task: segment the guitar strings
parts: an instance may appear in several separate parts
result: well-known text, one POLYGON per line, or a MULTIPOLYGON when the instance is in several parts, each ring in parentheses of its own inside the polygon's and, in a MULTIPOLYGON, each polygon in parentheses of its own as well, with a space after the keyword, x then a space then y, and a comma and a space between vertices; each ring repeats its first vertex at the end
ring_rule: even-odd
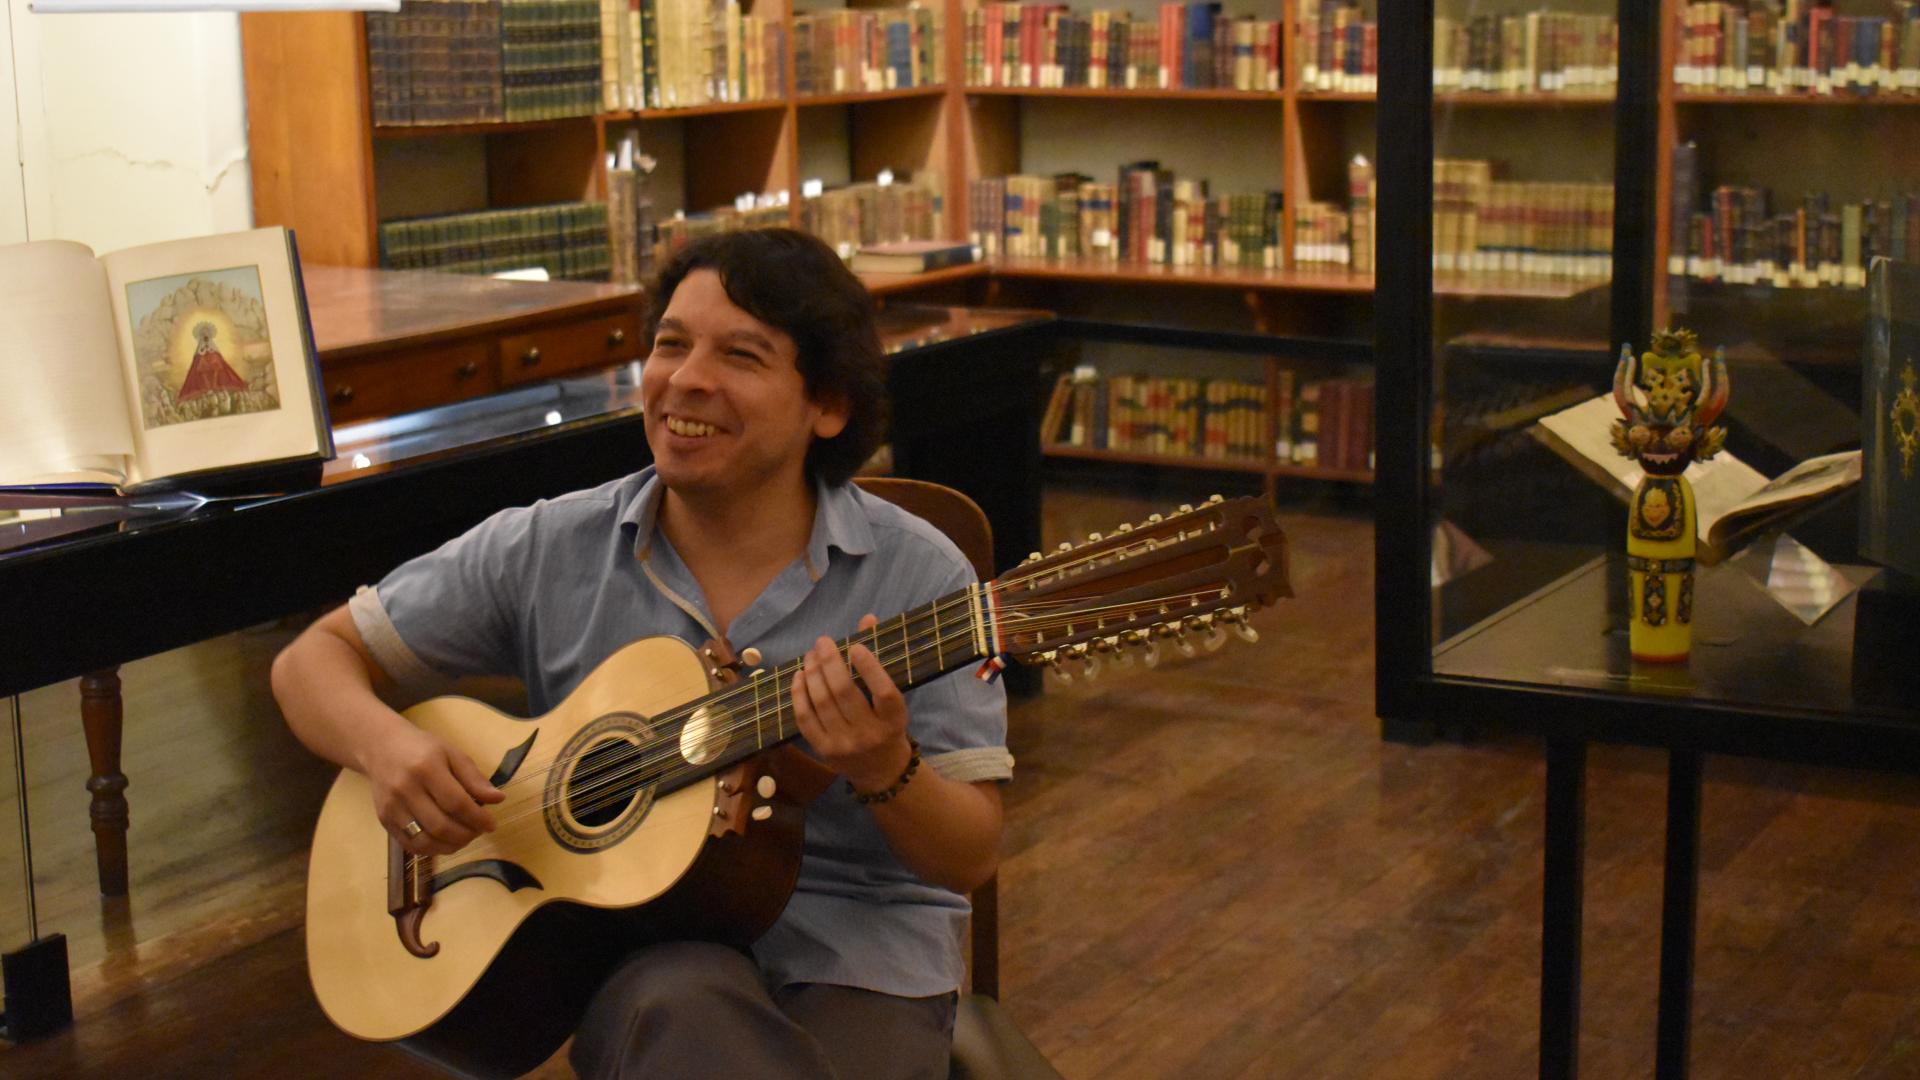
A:
MULTIPOLYGON (((731 735, 750 727, 757 727, 762 698, 761 687, 771 684, 773 692, 764 699, 775 702, 775 717, 781 732, 775 741, 784 741, 784 714, 788 677, 800 667, 798 659, 768 674, 702 699, 687 703, 655 717, 662 729, 649 744, 666 748, 657 758, 632 762, 638 768, 650 767, 661 759, 681 758, 676 737, 687 721, 702 710, 723 711, 731 718, 745 713, 729 707, 750 692, 755 698, 755 715, 707 734, 702 742, 732 743, 731 735)), ((927 650, 928 643, 896 645, 893 635, 897 629, 907 642, 921 636, 908 633, 913 621, 933 615, 938 609, 931 605, 926 615, 910 611, 889 624, 858 633, 842 644, 840 651, 844 657, 849 647, 864 638, 884 667, 890 669, 905 659, 910 668, 913 655, 927 650)), ((1091 607, 1075 604, 1073 623, 1138 606, 1132 604, 1091 607)), ((1044 600, 1037 602, 1001 607, 1002 614, 1019 616, 1025 608, 1042 611, 1068 606, 1072 600, 1044 600)), ((944 649, 949 638, 970 647, 975 628, 970 621, 957 624, 950 636, 943 629, 939 647, 944 649)), ((1051 620, 1027 618, 1020 620, 1015 632, 1042 631, 1067 622, 1056 617, 1051 620)), ((555 761, 548 759, 529 771, 523 764, 523 778, 509 783, 543 782, 555 761)), ((971 596, 957 601, 942 601, 939 607, 972 606, 971 596)), ((608 779, 617 783, 632 772, 611 774, 608 779)), ((1160 602, 1192 599, 1196 597, 1167 597, 1160 602)))
MULTIPOLYGON (((690 704, 691 711, 720 706, 750 690, 756 696, 755 715, 707 733, 701 741, 725 746, 731 744, 733 735, 750 727, 759 728, 759 686, 772 683, 774 687, 772 700, 776 702, 775 715, 780 732, 775 741, 785 741, 785 716, 790 688, 785 685, 788 676, 799 669, 799 662, 795 661, 777 668, 772 677, 764 677, 753 684, 690 704)), ((684 759, 682 745, 677 736, 679 731, 663 731, 643 746, 636 747, 623 761, 616 761, 614 766, 602 766, 599 771, 603 774, 586 787, 576 786, 572 789, 577 797, 583 792, 591 793, 594 786, 603 787, 616 785, 667 760, 678 766, 684 759), (627 769, 615 768, 620 764, 627 764, 627 769), (660 752, 646 756, 657 748, 660 752)), ((961 646, 971 646, 972 624, 959 624, 951 635, 942 634, 942 646, 949 638, 961 646)), ((890 645, 876 650, 876 656, 890 673, 904 657, 890 645)), ((678 713, 688 711, 684 708, 661 715, 662 728, 670 727, 683 719, 678 713)), ((882 634, 891 635, 893 627, 877 627, 862 634, 870 641, 882 634)), ((1090 610, 1077 606, 1073 621, 1082 621, 1090 610)), ((1046 606, 1058 607, 1065 602, 1049 601, 1046 606)), ((1028 627, 1039 620, 1026 620, 1021 629, 1028 627)), ((621 791, 617 797, 630 798, 631 792, 621 791)), ((670 770, 658 780, 672 779, 670 770)), ((727 715, 736 716, 745 714, 742 710, 727 715)), ((845 643, 849 646, 857 641, 857 637, 845 643)), ((1206 595, 1202 593, 1194 595, 1193 600, 1206 595)), ((1177 601, 1187 597, 1165 598, 1177 601)), ((692 765, 697 772, 702 766, 692 765)), ((910 663, 911 655, 904 656, 910 663)))
MULTIPOLYGON (((1074 559, 1049 559, 1045 568, 1015 569, 998 581, 985 583, 984 590, 1003 595, 1011 586, 1031 590, 1033 580, 1046 575, 1059 575, 1056 581, 1066 578, 1067 571, 1103 559, 1121 557, 1181 542, 1190 536, 1184 528, 1171 540, 1143 534, 1118 545, 1112 542, 1124 533, 1109 539, 1104 547, 1082 550, 1074 559)), ((914 619, 931 618, 938 629, 941 615, 957 607, 972 608, 976 599, 972 588, 943 597, 897 617, 890 626, 876 627, 873 633, 907 631, 914 619)), ((521 763, 518 776, 503 787, 525 782, 545 782, 545 776, 558 758, 521 763)), ((1041 610, 1049 603, 1060 606, 1073 603, 1072 599, 1050 601, 1042 600, 1005 603, 998 607, 1001 617, 1018 616, 1030 609, 1041 610)), ((728 705, 731 695, 721 693, 687 704, 687 717, 702 708, 728 705)), ((738 686, 739 692, 754 691, 758 708, 758 686, 751 680, 738 686)), ((1089 606, 1081 610, 1098 621, 1102 609, 1089 606)), ((1202 535, 1216 527, 1210 522, 1199 522, 1202 529, 1191 535, 1202 535)), ((670 712, 656 719, 669 723, 684 719, 670 712)), ((1030 619, 1015 629, 1036 630, 1030 619)), ((849 637, 840 650, 843 656, 854 639, 849 637)), ((909 662, 912 649, 907 646, 909 662)))
MULTIPOLYGON (((702 765, 686 761, 678 732, 684 729, 684 718, 662 714, 663 727, 680 720, 679 731, 663 732, 648 744, 634 747, 625 759, 601 766, 587 781, 570 789, 575 815, 590 814, 616 802, 632 799, 639 788, 670 782, 681 772, 703 773, 702 765), (662 763, 667 765, 660 775, 639 783, 631 782, 662 763)), ((779 665, 753 687, 758 698, 758 685, 773 684, 777 700, 775 712, 781 734, 775 741, 785 741, 785 716, 790 710, 790 676, 801 668, 803 659, 779 665)), ((721 726, 701 738, 702 743, 716 746, 716 752, 724 752, 738 732, 760 727, 757 701, 755 717, 721 726)), ((545 814, 548 804, 543 800, 503 820, 493 832, 468 845, 468 853, 488 837, 500 837, 507 826, 545 814)), ((911 647, 889 645, 873 650, 890 675, 915 652, 911 647)), ((973 644, 974 628, 970 620, 940 634, 941 647, 952 642, 960 652, 973 644)), ((898 626, 878 626, 848 639, 840 651, 864 638, 870 643, 896 629, 907 630, 909 612, 896 621, 898 626)), ((745 686, 690 704, 695 712, 699 707, 721 705, 743 693, 745 686)), ((1024 620, 1020 630, 1052 628, 1046 624, 1068 625, 1069 620, 1057 618, 1024 620)), ((1072 601, 1048 600, 1011 608, 1058 609, 1072 601)), ((1088 617, 1098 618, 1094 609, 1076 605, 1071 622, 1085 622, 1088 617)), ((1174 603, 1208 596, 1210 591, 1162 599, 1157 603, 1174 603)), ((1134 605, 1106 605, 1110 609, 1123 609, 1134 605)), ((949 608, 969 601, 943 602, 949 608)), ((918 649, 923 652, 928 646, 924 640, 918 649)))

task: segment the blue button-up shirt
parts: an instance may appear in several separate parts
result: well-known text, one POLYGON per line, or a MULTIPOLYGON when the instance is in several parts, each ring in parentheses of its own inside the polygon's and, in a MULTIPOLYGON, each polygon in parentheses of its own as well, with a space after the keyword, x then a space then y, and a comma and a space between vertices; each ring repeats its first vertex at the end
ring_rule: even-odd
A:
MULTIPOLYGON (((392 571, 375 589, 362 589, 348 605, 360 634, 380 666, 401 685, 425 692, 447 676, 512 673, 524 679, 536 716, 556 706, 608 656, 632 640, 666 633, 696 645, 718 635, 701 589, 655 523, 664 489, 651 468, 600 487, 500 512, 457 539, 392 571)), ((969 908, 965 897, 920 879, 894 856, 870 813, 838 783, 808 808, 804 859, 796 891, 777 923, 753 947, 770 986, 819 981, 917 998, 958 989, 964 973, 962 947, 969 908)), ((971 567, 949 540, 926 522, 850 485, 820 488, 809 545, 732 624, 725 637, 736 650, 757 647, 769 663, 798 657, 821 636, 846 637, 869 611, 884 619, 960 589, 975 579, 971 567)), ((1008 779, 1013 762, 1005 747, 1005 697, 1002 688, 957 671, 906 692, 912 734, 929 766, 960 782, 1008 779)))

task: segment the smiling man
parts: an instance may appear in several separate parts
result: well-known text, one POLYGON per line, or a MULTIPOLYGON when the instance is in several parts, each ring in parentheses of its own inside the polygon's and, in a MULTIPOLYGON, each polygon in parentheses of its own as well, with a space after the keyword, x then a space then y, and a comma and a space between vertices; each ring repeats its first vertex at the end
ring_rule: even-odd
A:
POLYGON ((292 729, 314 752, 369 777, 378 819, 413 854, 450 854, 496 825, 486 806, 501 799, 474 761, 409 723, 382 699, 396 690, 424 691, 436 675, 513 674, 525 680, 535 714, 554 707, 608 655, 637 638, 667 633, 697 645, 713 637, 772 659, 806 656, 790 689, 803 748, 845 779, 811 804, 799 883, 784 913, 748 954, 704 942, 666 942, 634 953, 600 989, 573 1044, 572 1063, 586 1077, 946 1077, 967 907, 963 894, 994 873, 1003 821, 998 784, 1010 776, 1002 690, 960 674, 899 692, 864 646, 849 655, 871 693, 860 690, 830 639, 958 589, 973 578, 963 556, 934 528, 847 483, 883 438, 886 416, 881 352, 866 291, 824 243, 791 229, 727 233, 689 246, 668 262, 652 295, 653 348, 642 373, 645 428, 655 465, 611 484, 501 513, 435 551, 405 564, 312 626, 274 662, 274 689, 292 729))

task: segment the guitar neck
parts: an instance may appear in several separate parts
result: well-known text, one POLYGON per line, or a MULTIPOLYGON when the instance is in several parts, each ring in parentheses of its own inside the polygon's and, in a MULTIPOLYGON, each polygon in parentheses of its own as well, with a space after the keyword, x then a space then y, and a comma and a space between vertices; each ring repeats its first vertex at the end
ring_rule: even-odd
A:
MULTIPOLYGON (((661 794, 720 771, 752 755, 798 737, 790 690, 794 677, 802 669, 803 657, 767 668, 659 718, 665 733, 681 742, 684 757, 658 782, 661 794), (711 746, 719 752, 711 755, 700 746, 711 746)), ((896 687, 911 688, 996 654, 990 585, 975 584, 840 640, 836 645, 843 659, 855 643, 870 649, 896 687)), ((854 670, 854 682, 864 688, 866 680, 854 670)))

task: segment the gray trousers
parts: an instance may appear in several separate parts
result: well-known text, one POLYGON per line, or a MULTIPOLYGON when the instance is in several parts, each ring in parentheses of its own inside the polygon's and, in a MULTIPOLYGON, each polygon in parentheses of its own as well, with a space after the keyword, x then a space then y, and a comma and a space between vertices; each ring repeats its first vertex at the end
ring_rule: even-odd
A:
POLYGON ((702 942, 671 942, 642 949, 628 959, 596 994, 574 1038, 569 1060, 585 1080, 699 1080, 708 1076, 743 1080, 943 1080, 948 1076, 956 996, 951 993, 928 998, 903 998, 867 990, 823 984, 790 985, 770 995, 752 958, 725 946, 702 942))

